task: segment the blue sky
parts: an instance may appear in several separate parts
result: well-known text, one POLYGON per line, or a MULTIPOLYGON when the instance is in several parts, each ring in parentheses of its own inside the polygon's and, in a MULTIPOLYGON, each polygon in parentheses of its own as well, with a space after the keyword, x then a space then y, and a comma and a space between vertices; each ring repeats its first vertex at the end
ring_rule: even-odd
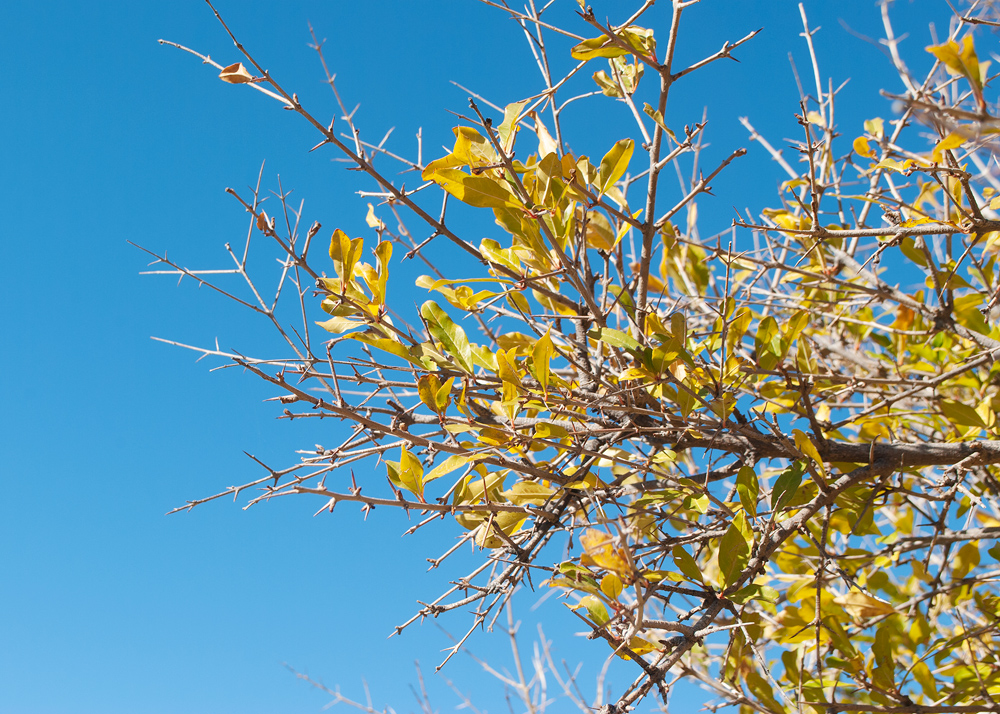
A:
MULTIPOLYGON (((140 274, 148 260, 128 240, 201 268, 224 263, 223 243, 238 243, 245 229, 244 213, 223 189, 253 184, 263 161, 270 186, 276 173, 306 201, 306 220, 364 235, 364 201, 352 193, 367 187, 324 152, 307 153, 317 138, 303 122, 248 88, 225 85, 194 57, 156 43, 162 37, 199 50, 225 65, 241 59, 203 1, 161 3, 111 1, 6 3, 0 9, 2 79, 0 190, 0 317, 0 476, 3 480, 0 520, 0 712, 316 712, 328 699, 287 673, 283 661, 359 698, 366 677, 377 704, 415 711, 413 661, 419 659, 428 678, 447 640, 432 622, 386 642, 386 635, 458 573, 425 573, 425 559, 446 550, 456 532, 443 527, 403 539, 405 516, 378 510, 364 525, 354 509, 313 519, 317 503, 296 498, 248 510, 221 501, 169 518, 166 510, 260 474, 243 450, 275 464, 291 463, 295 451, 344 432, 325 421, 320 429, 277 420, 270 392, 250 377, 151 340, 150 335, 237 350, 263 345, 264 325, 192 283, 140 274)), ((325 118, 335 111, 309 40, 307 21, 327 40, 327 58, 366 138, 377 140, 394 125, 394 149, 412 154, 416 129, 423 127, 426 157, 446 142, 467 97, 450 79, 506 105, 536 91, 540 84, 520 32, 497 11, 469 0, 430 3, 228 2, 217 5, 240 38, 282 82, 325 118)), ((691 62, 761 26, 765 32, 736 53, 742 62, 715 65, 674 89, 667 124, 693 124, 709 106, 709 164, 741 145, 751 153, 716 182, 715 196, 699 203, 706 230, 725 228, 737 208, 772 206, 783 173, 747 136, 736 117, 747 116, 776 146, 800 135, 794 119, 798 98, 787 57, 791 51, 805 82, 810 74, 797 5, 789 0, 705 1, 687 13, 678 56, 691 62)), ((849 143, 867 117, 891 115, 877 89, 900 89, 887 59, 837 22, 842 17, 860 34, 881 37, 881 19, 873 2, 806 2, 823 71, 845 87, 836 118, 849 143)), ((566 121, 576 152, 597 154, 633 130, 623 108, 591 101, 566 121)), ((923 1, 895 3, 896 31, 913 33, 903 50, 918 76, 929 67, 927 19, 947 31, 947 5, 923 1)), ((560 655, 572 661, 581 651, 571 616, 551 600, 532 615, 530 592, 518 607, 530 639, 534 618, 542 617, 560 655)), ((474 664, 459 659, 444 672, 467 692, 481 687, 474 664)), ((472 647, 506 665, 504 641, 479 635, 472 647)), ((430 682, 440 711, 459 703, 440 682, 430 682)), ((496 690, 485 690, 480 706, 499 712, 496 690)), ((457 633, 467 621, 458 614, 440 624, 457 633)), ((606 653, 595 646, 586 671, 599 667, 606 653)), ((651 13, 663 34, 668 2, 651 13)))

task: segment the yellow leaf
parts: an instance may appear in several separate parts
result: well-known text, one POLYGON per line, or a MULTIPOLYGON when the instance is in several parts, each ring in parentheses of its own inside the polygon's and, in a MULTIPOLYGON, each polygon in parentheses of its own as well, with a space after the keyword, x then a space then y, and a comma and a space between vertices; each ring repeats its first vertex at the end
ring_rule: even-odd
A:
POLYGON ((826 470, 821 456, 812 440, 802 431, 794 428, 793 433, 796 447, 800 451, 815 463, 816 467, 825 478, 826 470))
POLYGON ((219 77, 222 81, 229 83, 236 84, 250 83, 254 81, 254 77, 249 73, 241 63, 235 63, 226 67, 220 72, 219 77))
POLYGON ((581 565, 592 565, 625 576, 626 581, 631 579, 631 569, 624 548, 616 548, 612 536, 605 532, 595 529, 588 529, 580 538, 580 543, 585 552, 581 559, 581 565))
POLYGON ((548 131, 537 112, 531 111, 529 113, 535 124, 535 129, 539 144, 539 148, 538 157, 544 157, 551 153, 558 153, 558 145, 555 140, 548 131))
POLYGON ((506 185, 484 175, 480 176, 472 176, 453 168, 443 168, 425 177, 439 185, 447 192, 463 202, 476 207, 503 208, 507 207, 514 208, 522 206, 506 185))
POLYGON ((876 154, 875 150, 871 148, 867 139, 859 136, 854 140, 853 145, 854 151, 861 156, 868 158, 873 158, 876 154))
POLYGON ((884 136, 884 124, 881 118, 876 117, 876 118, 864 121, 864 127, 867 132, 878 140, 881 140, 884 136))
POLYGON ((623 589, 623 583, 617 574, 613 573, 607 573, 602 579, 600 585, 603 593, 613 600, 617 600, 623 589))
POLYGON ((826 125, 823 116, 819 112, 815 111, 809 111, 806 116, 806 120, 810 123, 820 126, 825 128, 826 125))
POLYGON ((518 530, 528 518, 523 513, 508 511, 502 511, 494 514, 492 518, 484 521, 475 538, 476 544, 482 548, 495 549, 507 546, 507 541, 496 533, 498 529, 505 535, 510 536, 518 530))
MULTIPOLYGON (((643 655, 658 649, 659 646, 643 638, 637 636, 630 639, 628 646, 636 655, 643 655)), ((623 659, 627 660, 631 660, 627 653, 619 652, 619 656, 623 659)))
POLYGON ((430 409, 436 413, 441 413, 436 401, 436 395, 441 387, 440 379, 434 374, 427 374, 419 378, 417 385, 418 395, 421 401, 430 409))
POLYGON ((653 108, 649 103, 645 103, 643 108, 645 113, 652 118, 657 125, 673 140, 678 143, 676 136, 672 130, 665 125, 662 113, 658 110, 653 108))
POLYGON ((853 617, 857 619, 864 619, 889 615, 897 612, 891 604, 868 595, 864 592, 852 590, 847 594, 834 598, 834 602, 840 605, 853 617))
POLYGON ((616 182, 620 179, 627 169, 634 150, 634 141, 630 139, 625 139, 617 142, 602 159, 598 172, 598 186, 600 193, 604 193, 616 182))
POLYGON ((980 73, 980 67, 975 50, 971 33, 963 38, 961 45, 952 40, 940 45, 926 47, 925 49, 944 63, 949 73, 960 76, 964 76, 977 89, 982 89, 982 81, 980 73))
POLYGON ((536 379, 537 379, 546 395, 548 387, 550 375, 550 362, 554 352, 554 348, 550 335, 551 329, 547 329, 545 334, 536 342, 532 349, 532 365, 536 379))
POLYGON ((939 142, 934 148, 932 152, 932 160, 936 163, 941 163, 944 151, 960 147, 966 141, 966 137, 956 132, 951 132, 939 142))
POLYGON ((381 230, 385 228, 384 222, 375 215, 373 205, 368 202, 368 210, 366 218, 366 222, 369 227, 381 230))

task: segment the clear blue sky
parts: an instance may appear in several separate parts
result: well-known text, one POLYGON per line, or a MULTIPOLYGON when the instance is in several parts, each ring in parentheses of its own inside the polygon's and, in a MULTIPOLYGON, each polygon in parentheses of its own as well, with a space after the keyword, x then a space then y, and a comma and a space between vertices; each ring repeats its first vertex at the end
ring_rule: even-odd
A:
MULTIPOLYGON (((62 3, 55 1, 1 4, 0 193, 0 406, 0 712, 103 714, 134 712, 318 712, 328 699, 283 670, 283 661, 359 698, 366 677, 377 704, 417 710, 409 690, 418 658, 429 678, 447 641, 432 622, 387 642, 386 635, 460 572, 426 573, 424 560, 449 548, 456 530, 443 527, 401 540, 405 516, 378 510, 364 525, 355 510, 341 506, 334 516, 310 517, 319 503, 294 498, 245 511, 222 501, 167 518, 168 509, 259 475, 244 450, 274 464, 290 463, 295 449, 334 439, 342 426, 280 423, 268 390, 250 378, 149 339, 153 334, 187 343, 250 349, 265 327, 193 283, 139 275, 148 261, 127 239, 201 268, 224 264, 223 244, 244 234, 244 213, 223 189, 253 183, 262 161, 305 201, 308 219, 363 235, 364 202, 351 193, 364 186, 323 151, 307 153, 317 139, 300 120, 248 88, 224 85, 194 57, 156 43, 161 37, 198 49, 225 64, 241 59, 203 1, 62 3)), ((308 43, 307 20, 327 39, 327 58, 367 138, 376 140, 395 125, 395 149, 409 153, 421 125, 429 154, 446 141, 467 97, 450 79, 506 104, 536 91, 539 84, 520 31, 499 12, 469 0, 438 2, 220 2, 218 8, 266 67, 324 117, 335 111, 308 43)), ((716 183, 715 196, 699 203, 706 229, 728 226, 733 207, 758 209, 775 203, 775 187, 786 177, 746 135, 736 118, 745 114, 777 146, 801 135, 793 118, 798 98, 786 54, 792 52, 805 82, 811 83, 797 5, 789 0, 706 0, 688 12, 678 54, 692 61, 761 26, 765 32, 736 53, 742 63, 721 63, 677 86, 666 121, 677 128, 697 121, 708 105, 713 158, 745 145, 752 152, 716 183)), ((863 119, 891 114, 877 88, 900 89, 881 52, 843 29, 839 17, 865 36, 881 36, 879 12, 871 0, 807 1, 822 70, 838 83, 850 78, 838 105, 837 124, 849 138, 860 133, 863 119)), ((575 150, 596 155, 633 129, 622 108, 591 103, 568 121, 575 150)), ((945 2, 896 2, 897 30, 913 33, 904 50, 918 75, 929 67, 927 19, 948 31, 945 2)), ((559 655, 573 662, 584 651, 592 672, 607 652, 569 637, 576 625, 562 606, 550 601, 539 610, 559 655)), ((475 667, 460 659, 444 671, 467 692, 480 687, 475 667)), ((507 666, 500 637, 478 636, 472 646, 507 666)), ((433 680, 435 707, 448 712, 459 701, 433 680)), ((498 712, 506 705, 486 688, 478 706, 498 712)), ((532 594, 519 601, 530 643, 532 594)), ((468 622, 460 613, 440 623, 455 633, 468 622)), ((594 5, 599 17, 614 11, 618 0, 594 5)), ((669 2, 653 12, 663 34, 669 2)))

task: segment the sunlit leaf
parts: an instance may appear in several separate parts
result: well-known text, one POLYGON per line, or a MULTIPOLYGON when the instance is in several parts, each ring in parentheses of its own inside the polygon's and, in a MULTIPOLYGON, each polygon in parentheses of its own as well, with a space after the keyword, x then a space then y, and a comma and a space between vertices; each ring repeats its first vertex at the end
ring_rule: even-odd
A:
POLYGON ((448 355, 453 358, 461 369, 468 373, 472 373, 472 351, 470 343, 463 328, 453 322, 448 314, 432 301, 428 301, 423 304, 420 311, 433 338, 443 345, 448 355))
POLYGON ((857 590, 852 590, 846 594, 834 598, 834 602, 840 605, 853 617, 860 620, 893 614, 895 610, 890 604, 857 590))
POLYGON ((853 145, 854 151, 861 156, 868 158, 872 158, 876 155, 876 151, 870 147, 868 140, 864 137, 858 137, 854 140, 853 145))
POLYGON ((475 207, 501 208, 506 207, 517 207, 522 205, 506 185, 486 175, 473 176, 453 168, 443 168, 426 177, 439 185, 446 191, 461 201, 475 207))
POLYGON ((617 142, 602 159, 598 173, 598 189, 603 195, 626 171, 634 149, 634 141, 630 139, 625 139, 617 142))
POLYGON ((226 67, 220 72, 219 77, 222 81, 233 84, 237 84, 250 83, 254 81, 254 77, 246 69, 241 63, 235 63, 226 67))

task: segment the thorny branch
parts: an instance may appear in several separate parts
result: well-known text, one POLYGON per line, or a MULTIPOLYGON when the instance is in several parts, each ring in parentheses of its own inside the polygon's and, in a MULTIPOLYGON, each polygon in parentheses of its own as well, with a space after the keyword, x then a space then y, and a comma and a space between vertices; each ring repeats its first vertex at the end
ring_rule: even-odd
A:
MULTIPOLYGON (((907 90, 899 117, 838 128, 834 81, 823 82, 817 31, 799 6, 816 91, 796 108, 802 136, 791 162, 744 118, 743 125, 788 176, 777 206, 739 216, 727 232, 703 239, 697 221, 698 200, 745 149, 727 146, 703 177, 704 119, 677 137, 666 126, 671 88, 755 37, 757 30, 679 71, 674 62, 693 2, 674 1, 666 28, 644 28, 651 0, 616 24, 585 8, 570 29, 530 1, 522 11, 489 1, 514 21, 529 43, 545 89, 504 109, 475 94, 451 154, 427 163, 419 133, 416 160, 388 142, 362 142, 355 110, 348 113, 315 33, 311 37, 347 132, 339 135, 269 74, 215 13, 253 73, 232 75, 306 120, 329 146, 377 185, 368 218, 375 244, 334 231, 327 259, 308 252, 320 224, 301 234, 304 205, 292 206, 279 184, 275 217, 265 212, 260 179, 249 196, 230 191, 251 218, 244 246, 225 270, 195 270, 156 252, 157 272, 193 279, 262 316, 276 331, 287 354, 270 360, 215 348, 190 348, 253 373, 275 391, 285 420, 336 419, 350 426, 335 444, 303 451, 299 462, 264 476, 177 508, 184 511, 220 497, 255 492, 247 506, 281 496, 316 496, 327 513, 339 502, 401 509, 422 519, 407 532, 453 519, 466 533, 430 566, 437 569, 464 543, 480 550, 481 563, 395 630, 451 610, 473 608, 472 625, 447 653, 449 661, 479 627, 491 628, 535 571, 565 594, 593 637, 638 666, 636 680, 601 710, 624 713, 655 692, 665 702, 677 677, 699 680, 725 705, 761 712, 812 711, 945 712, 996 711, 1000 688, 1000 548, 999 470, 1000 334, 994 326, 1000 295, 995 125, 968 26, 994 24, 991 4, 975 2, 934 50, 922 82, 904 64, 885 2, 880 9, 891 59, 907 90), (596 84, 638 124, 644 169, 630 175, 633 143, 618 142, 599 162, 575 152, 561 119, 593 98, 588 68, 606 62, 596 84), (416 283, 434 294, 414 315, 401 315, 392 252, 397 245, 432 269, 416 283), (280 263, 274 302, 246 266, 255 232, 270 240, 280 263), (453 211, 458 203, 491 211, 495 234, 475 244, 453 211), (398 185, 374 163, 392 159, 422 176, 418 189, 398 185), (352 464, 384 468, 388 483, 353 476, 352 464), (459 249, 470 269, 431 241, 441 236, 459 249), (659 180, 667 168, 679 175, 679 193, 659 180), (871 207, 881 206, 887 225, 869 225, 871 207), (686 229, 672 223, 683 208, 689 213, 686 229), (387 206, 397 225, 391 229, 379 215, 387 206), (322 307, 324 338, 312 326, 322 307), (465 330, 475 323, 486 345, 465 330)), ((538 699, 518 660, 518 678, 507 681, 530 709, 538 699)), ((208 56, 164 40, 218 68, 208 56)), ((566 695, 585 708, 566 680, 566 695)))

